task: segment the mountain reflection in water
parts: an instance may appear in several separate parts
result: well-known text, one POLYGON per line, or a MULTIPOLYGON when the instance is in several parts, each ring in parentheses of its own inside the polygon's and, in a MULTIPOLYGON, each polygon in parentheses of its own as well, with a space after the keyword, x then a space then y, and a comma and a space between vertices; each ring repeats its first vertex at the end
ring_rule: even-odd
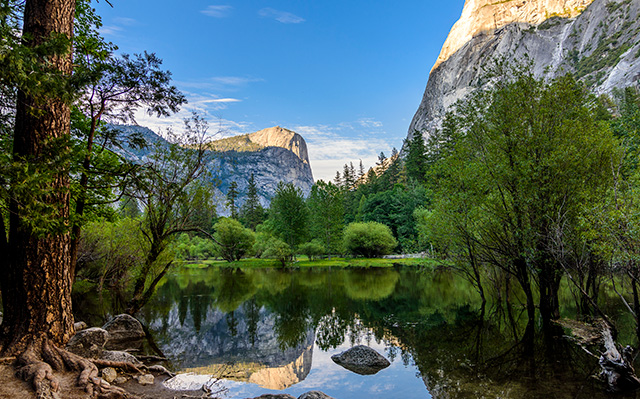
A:
MULTIPOLYGON (((517 287, 512 286, 509 301, 494 299, 483 306, 476 292, 468 282, 451 272, 414 267, 379 269, 218 269, 181 270, 165 279, 152 302, 139 315, 149 328, 160 351, 169 358, 174 369, 224 377, 233 381, 230 398, 246 398, 281 389, 295 397, 310 390, 320 390, 338 399, 403 397, 408 398, 468 398, 483 397, 522 398, 563 398, 586 397, 592 399, 609 397, 601 384, 589 376, 598 369, 597 360, 561 337, 564 333, 560 327, 543 328, 538 325, 527 325, 526 313, 520 303, 517 287), (329 357, 359 343, 371 345, 392 361, 392 366, 373 376, 359 376, 332 363, 329 357)), ((618 316, 620 339, 623 344, 634 344, 633 327, 614 294, 604 291, 601 297, 609 314, 618 316)), ((561 292, 563 317, 575 317, 572 293, 566 287, 561 292)))

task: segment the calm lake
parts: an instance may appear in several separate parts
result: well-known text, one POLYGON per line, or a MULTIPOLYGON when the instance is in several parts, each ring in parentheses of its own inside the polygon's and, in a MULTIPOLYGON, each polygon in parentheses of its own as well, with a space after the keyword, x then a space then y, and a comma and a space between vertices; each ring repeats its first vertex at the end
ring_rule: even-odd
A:
MULTIPOLYGON (((526 312, 518 298, 515 282, 510 298, 492 299, 483 308, 478 294, 470 284, 452 272, 413 267, 378 269, 220 269, 184 269, 165 278, 153 300, 138 316, 154 336, 150 351, 168 357, 173 370, 198 374, 204 383, 212 374, 225 377, 221 383, 228 391, 223 396, 231 399, 254 397, 266 393, 287 393, 296 397, 309 390, 320 390, 338 399, 363 398, 613 398, 592 375, 600 370, 597 360, 564 338, 562 328, 543 329, 541 325, 526 329, 526 312), (374 375, 358 375, 333 363, 330 357, 358 344, 369 345, 388 358, 392 365, 374 375)), ((635 344, 630 317, 613 294, 604 291, 601 298, 606 304, 605 309, 622 326, 619 341, 625 344, 635 344)), ((567 288, 562 293, 564 317, 574 317, 574 298, 567 288)))

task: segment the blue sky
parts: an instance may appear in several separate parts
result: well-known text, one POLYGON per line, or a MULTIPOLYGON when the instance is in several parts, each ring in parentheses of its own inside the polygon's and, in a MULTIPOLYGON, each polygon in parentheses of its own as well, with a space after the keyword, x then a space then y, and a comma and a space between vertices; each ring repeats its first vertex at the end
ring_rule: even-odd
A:
POLYGON ((382 150, 388 155, 393 147, 400 148, 412 117, 419 105, 429 74, 449 31, 461 13, 464 1, 409 0, 389 1, 317 0, 313 1, 269 0, 223 1, 111 0, 113 8, 101 0, 96 7, 103 20, 102 34, 126 53, 154 52, 164 60, 164 67, 172 72, 175 85, 186 95, 189 103, 179 115, 163 120, 138 117, 138 123, 158 130, 170 125, 180 127, 182 118, 194 111, 202 112, 210 123, 210 131, 226 136, 251 132, 277 125, 299 132, 307 142, 315 179, 331 179, 344 163, 352 161, 356 166, 361 158, 366 167, 372 166, 382 150))

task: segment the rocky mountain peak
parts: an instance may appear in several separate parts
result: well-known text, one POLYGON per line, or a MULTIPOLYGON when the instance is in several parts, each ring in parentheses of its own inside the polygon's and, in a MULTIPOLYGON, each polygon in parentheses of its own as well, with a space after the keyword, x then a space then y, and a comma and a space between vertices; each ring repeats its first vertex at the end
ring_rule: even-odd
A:
POLYGON ((570 18, 578 15, 595 0, 471 0, 466 0, 461 17, 453 27, 433 68, 435 69, 477 35, 487 31, 495 30, 512 23, 525 23, 537 25, 554 16, 570 18))
POLYGON ((275 127, 267 128, 248 135, 249 140, 254 143, 266 147, 277 147, 284 148, 292 152, 300 158, 304 163, 309 164, 308 152, 305 140, 298 134, 290 130, 277 126, 275 127))

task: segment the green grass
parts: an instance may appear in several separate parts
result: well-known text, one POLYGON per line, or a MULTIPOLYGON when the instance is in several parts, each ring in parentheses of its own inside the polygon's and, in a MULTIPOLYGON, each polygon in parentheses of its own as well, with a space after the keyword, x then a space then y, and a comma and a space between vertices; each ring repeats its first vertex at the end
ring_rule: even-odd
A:
MULTIPOLYGON (((425 266, 436 267, 441 263, 436 260, 423 258, 401 259, 361 258, 338 258, 314 260, 312 261, 305 256, 298 256, 297 261, 287 265, 287 267, 301 268, 310 267, 338 267, 342 268, 353 267, 359 268, 374 267, 392 267, 397 265, 408 266, 425 266)), ((211 259, 189 262, 184 262, 181 266, 185 268, 195 269, 199 269, 211 267, 230 268, 268 268, 281 267, 280 262, 272 259, 264 259, 250 258, 235 262, 229 262, 222 260, 211 259)))

